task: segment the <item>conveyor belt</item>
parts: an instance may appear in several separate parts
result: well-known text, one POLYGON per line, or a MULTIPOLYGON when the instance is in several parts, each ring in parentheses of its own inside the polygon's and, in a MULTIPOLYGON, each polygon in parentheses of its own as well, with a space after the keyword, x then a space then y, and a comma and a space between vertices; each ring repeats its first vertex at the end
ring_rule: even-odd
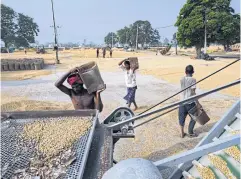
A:
MULTIPOLYGON (((194 165, 187 171, 183 171, 183 176, 188 179, 193 177, 194 178, 202 178, 200 173, 197 169, 198 166, 202 168, 203 167, 208 167, 215 176, 217 178, 240 178, 240 168, 241 166, 240 161, 238 161, 231 156, 224 150, 220 150, 220 151, 213 153, 210 155, 206 155, 197 160, 192 162, 194 165), (215 164, 212 160, 212 157, 217 157, 223 161, 221 165, 221 167, 227 166, 227 168, 230 172, 229 176, 225 174, 223 169, 218 168, 219 166, 215 164)), ((235 116, 233 121, 229 124, 224 127, 223 132, 218 138, 217 136, 216 140, 223 139, 226 137, 233 135, 238 132, 240 133, 240 115, 238 112, 235 116)), ((240 154, 240 146, 241 145, 237 146, 239 151, 239 156, 240 154)))

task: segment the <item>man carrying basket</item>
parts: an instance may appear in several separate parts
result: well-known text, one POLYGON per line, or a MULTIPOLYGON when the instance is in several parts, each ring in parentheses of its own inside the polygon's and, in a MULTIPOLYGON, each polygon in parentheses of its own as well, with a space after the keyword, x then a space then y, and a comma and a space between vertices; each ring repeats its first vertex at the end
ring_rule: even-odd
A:
MULTIPOLYGON (((185 120, 188 114, 189 114, 188 111, 194 107, 195 107, 196 103, 195 101, 190 101, 180 105, 179 110, 179 123, 181 131, 181 138, 185 138, 183 137, 187 134, 183 132, 185 131, 184 130, 185 120)), ((192 77, 194 72, 194 69, 192 65, 188 65, 185 70, 186 76, 181 78, 181 88, 182 90, 196 83, 196 79, 192 77)), ((182 92, 181 96, 181 100, 183 100, 195 95, 196 85, 195 85, 191 87, 182 92)), ((188 128, 188 136, 191 137, 195 137, 197 136, 193 131, 196 121, 191 118, 188 128)))
POLYGON ((127 88, 127 94, 124 98, 127 102, 128 107, 130 107, 132 103, 135 105, 134 111, 138 109, 138 107, 135 100, 135 95, 137 87, 136 80, 136 71, 137 67, 136 67, 132 69, 130 63, 131 62, 126 59, 124 59, 118 64, 121 69, 125 72, 125 80, 127 88))
POLYGON ((71 99, 75 109, 77 110, 80 109, 96 109, 100 111, 100 113, 103 109, 103 104, 101 98, 100 93, 105 90, 105 88, 97 91, 93 93, 89 94, 78 73, 78 68, 74 68, 72 69, 61 77, 60 79, 56 81, 55 86, 59 89, 64 93, 68 95, 71 99), (66 79, 68 80, 66 81, 70 84, 71 88, 71 89, 67 87, 64 85, 63 84, 66 79))

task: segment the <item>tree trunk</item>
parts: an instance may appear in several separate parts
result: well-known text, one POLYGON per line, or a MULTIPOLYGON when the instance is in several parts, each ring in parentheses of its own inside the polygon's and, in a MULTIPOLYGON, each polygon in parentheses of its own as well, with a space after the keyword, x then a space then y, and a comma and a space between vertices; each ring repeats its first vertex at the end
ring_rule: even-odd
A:
POLYGON ((196 50, 197 59, 201 59, 201 46, 195 46, 196 50))

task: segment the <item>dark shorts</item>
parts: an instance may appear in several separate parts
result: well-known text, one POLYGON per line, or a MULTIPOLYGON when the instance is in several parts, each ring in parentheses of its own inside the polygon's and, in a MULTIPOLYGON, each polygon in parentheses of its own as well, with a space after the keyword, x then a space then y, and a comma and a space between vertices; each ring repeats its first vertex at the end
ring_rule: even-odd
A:
MULTIPOLYGON (((185 120, 188 114, 188 111, 195 106, 195 102, 189 104, 185 104, 179 107, 179 124, 180 126, 184 126, 185 124, 185 120)), ((189 134, 193 133, 193 129, 195 125, 196 122, 192 119, 191 118, 188 129, 189 133, 189 134)))
POLYGON ((131 88, 127 88, 127 94, 124 98, 127 102, 128 103, 129 103, 135 102, 135 95, 137 87, 133 87, 131 88))

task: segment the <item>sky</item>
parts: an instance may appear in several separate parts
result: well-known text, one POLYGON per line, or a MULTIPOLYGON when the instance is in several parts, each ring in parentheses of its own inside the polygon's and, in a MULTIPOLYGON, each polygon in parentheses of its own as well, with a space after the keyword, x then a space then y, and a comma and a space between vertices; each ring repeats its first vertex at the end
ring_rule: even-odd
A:
MULTIPOLYGON (((115 32, 120 29, 131 24, 137 20, 149 20, 153 28, 163 27, 165 26, 174 25, 177 17, 181 8, 185 4, 186 0, 123 0, 119 1, 107 0, 54 0, 54 7, 56 23, 61 28, 58 28, 58 35, 59 43, 76 42, 83 43, 85 38, 87 42, 93 42, 97 44, 103 43, 104 39, 108 32, 115 32)), ((54 42, 54 35, 53 28, 49 27, 53 25, 51 4, 51 0, 2 0, 2 3, 12 8, 19 13, 23 13, 33 18, 35 22, 39 25, 40 32, 36 39, 39 43, 54 42)), ((176 32, 176 27, 171 27, 158 29, 163 41, 164 37, 171 39, 173 34, 176 32)), ((231 5, 237 13, 240 13, 240 0, 232 0, 231 5)))

